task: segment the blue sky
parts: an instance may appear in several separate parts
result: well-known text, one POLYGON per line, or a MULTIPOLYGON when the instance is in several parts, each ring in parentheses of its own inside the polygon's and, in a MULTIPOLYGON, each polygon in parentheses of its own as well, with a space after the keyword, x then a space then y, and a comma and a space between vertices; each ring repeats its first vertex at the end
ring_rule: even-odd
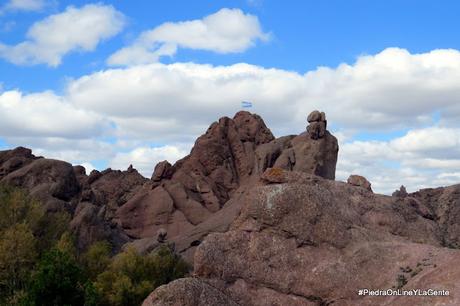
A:
MULTIPOLYGON (((128 1, 103 2, 112 5, 127 16, 127 26, 122 33, 100 44, 94 52, 69 54, 58 69, 43 65, 20 67, 1 60, 0 70, 5 77, 1 79, 5 89, 20 88, 26 91, 36 91, 46 89, 61 90, 65 83, 66 77, 78 77, 98 69, 103 69, 106 57, 131 40, 144 30, 163 23, 195 19, 211 14, 224 7, 239 8, 258 17, 264 29, 272 33, 273 38, 270 42, 261 44, 242 53, 221 55, 212 52, 192 50, 182 50, 171 59, 165 58, 163 62, 180 61, 189 61, 219 65, 227 65, 240 62, 246 62, 251 64, 297 71, 302 73, 320 66, 334 67, 343 62, 352 63, 360 54, 375 54, 388 47, 398 47, 407 49, 412 53, 420 53, 442 48, 460 49, 460 40, 458 36, 460 3, 456 1, 339 1, 292 1, 287 3, 278 1, 204 1, 190 2, 177 1, 136 1, 135 5, 128 1), (39 78, 29 76, 41 74, 39 78)), ((2 31, 0 35, 3 43, 17 43, 23 40, 25 33, 30 25, 52 13, 58 13, 70 5, 80 7, 93 1, 57 1, 38 12, 11 12, 0 17, 2 31)))
POLYGON ((102 2, 80 1, 13 0, 0 2, 0 85, 0 147, 7 148, 21 145, 30 147, 39 154, 62 159, 91 168, 125 168, 131 163, 148 177, 156 161, 164 159, 175 160, 188 152, 195 137, 202 133, 211 122, 224 115, 231 116, 239 109, 241 100, 253 101, 253 111, 261 114, 276 135, 301 132, 305 127, 305 114, 316 107, 326 111, 333 131, 342 143, 337 177, 344 180, 351 172, 368 176, 375 190, 387 193, 405 183, 412 190, 423 187, 451 184, 460 181, 459 143, 460 87, 454 79, 460 75, 459 1, 290 1, 135 1, 110 1, 102 2))

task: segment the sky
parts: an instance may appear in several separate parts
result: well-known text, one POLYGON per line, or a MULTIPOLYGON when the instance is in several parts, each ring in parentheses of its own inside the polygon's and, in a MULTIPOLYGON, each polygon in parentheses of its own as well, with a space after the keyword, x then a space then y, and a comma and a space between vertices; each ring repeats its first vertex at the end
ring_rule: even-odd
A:
POLYGON ((338 138, 340 147, 336 178, 343 181, 351 174, 362 174, 371 182, 374 191, 389 194, 403 184, 410 192, 423 188, 451 185, 460 182, 460 24, 458 1, 364 1, 284 1, 252 0, 230 1, 109 1, 10 0, 0 2, 0 150, 20 146, 30 147, 35 154, 83 165, 88 172, 94 169, 125 169, 131 164, 149 178, 156 163, 165 159, 173 162, 188 154, 196 138, 207 130, 208 126, 222 116, 232 116, 241 109, 241 101, 252 101, 250 111, 261 115, 276 137, 305 131, 307 113, 316 109, 326 112, 329 129, 338 138))

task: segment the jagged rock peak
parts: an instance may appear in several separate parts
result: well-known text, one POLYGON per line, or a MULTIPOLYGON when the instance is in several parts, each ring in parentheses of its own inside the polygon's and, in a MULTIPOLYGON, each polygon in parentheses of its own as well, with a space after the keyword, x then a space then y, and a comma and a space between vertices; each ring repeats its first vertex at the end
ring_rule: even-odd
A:
POLYGON ((400 189, 393 192, 392 195, 392 196, 397 197, 404 198, 409 195, 408 194, 405 186, 403 185, 401 185, 400 189))
POLYGON ((246 111, 238 111, 233 118, 240 137, 241 141, 245 142, 248 141, 255 143, 257 145, 271 141, 275 138, 263 120, 260 116, 256 114, 252 114, 246 111))

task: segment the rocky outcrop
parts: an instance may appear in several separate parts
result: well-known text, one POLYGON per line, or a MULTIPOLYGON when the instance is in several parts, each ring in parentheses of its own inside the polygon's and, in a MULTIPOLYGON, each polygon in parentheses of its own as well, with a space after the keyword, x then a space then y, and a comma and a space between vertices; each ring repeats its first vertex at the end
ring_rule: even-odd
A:
POLYGON ((315 111, 311 112, 307 118, 307 120, 309 124, 307 127, 307 131, 311 139, 317 140, 318 139, 325 137, 326 133, 327 122, 326 117, 324 112, 315 111))
MULTIPOLYGON (((334 179, 338 150, 337 139, 326 130, 326 122, 324 113, 314 112, 309 116, 309 121, 320 123, 322 128, 317 137, 310 137, 311 132, 306 131, 298 136, 287 136, 276 139, 259 116, 243 111, 237 113, 232 119, 224 117, 210 126, 204 135, 198 138, 190 154, 172 165, 165 161, 156 165, 149 187, 145 187, 126 204, 117 211, 120 224, 126 233, 133 239, 143 239, 133 244, 141 250, 149 250, 156 244, 154 234, 160 227, 168 231, 168 240, 176 242, 182 252, 187 252, 190 261, 194 252, 190 252, 204 235, 216 230, 216 226, 209 226, 205 224, 228 224, 232 221, 217 212, 231 205, 239 207, 235 202, 230 200, 246 190, 258 180, 260 174, 270 167, 275 167, 319 175, 329 179, 334 179), (189 246, 183 241, 190 241, 188 237, 194 237, 189 246), (195 231, 202 235, 194 235, 195 231)), ((228 208, 227 210, 237 211, 237 209, 228 208)))
POLYGON ((361 187, 367 190, 372 192, 371 184, 365 177, 358 175, 350 175, 348 179, 347 178, 347 183, 354 186, 361 187))
POLYGON ((306 131, 297 136, 286 136, 272 141, 257 148, 256 152, 257 166, 257 173, 260 174, 267 168, 274 167, 292 171, 298 171, 317 175, 329 179, 335 179, 335 174, 338 152, 338 146, 337 139, 326 130, 326 121, 325 114, 318 111, 314 111, 307 118, 309 124, 306 131))
POLYGON ((158 182, 164 179, 170 179, 172 176, 174 172, 174 168, 172 166, 169 162, 165 160, 157 164, 154 169, 151 179, 154 182, 158 182))
POLYGON ((396 197, 400 197, 403 198, 407 196, 408 194, 406 189, 404 185, 401 185, 399 190, 394 191, 392 194, 392 196, 396 197))
POLYGON ((424 213, 429 218, 436 220, 442 234, 442 245, 451 248, 460 249, 460 184, 442 188, 430 188, 421 190, 413 193, 409 193, 404 199, 405 201, 409 201, 412 205, 424 213))
POLYGON ((34 156, 29 149, 21 148, 0 152, 0 182, 25 188, 42 201, 48 211, 67 210, 72 216, 70 227, 77 239, 79 249, 83 250, 94 241, 105 239, 111 242, 115 251, 132 245, 145 254, 162 245, 166 245, 194 264, 194 275, 157 288, 145 301, 144 305, 410 305, 460 305, 460 286, 458 280, 460 276, 460 185, 408 193, 403 187, 391 196, 373 194, 369 181, 359 176, 350 176, 348 183, 334 181, 338 150, 337 139, 327 131, 327 121, 324 113, 315 110, 307 117, 308 129, 300 134, 275 138, 259 116, 241 111, 232 118, 223 117, 198 138, 190 154, 172 165, 165 161, 157 164, 151 179, 144 178, 131 166, 125 171, 112 170, 94 171, 87 175, 84 168, 59 161, 34 156), (356 290, 365 289, 443 289, 451 291, 449 297, 359 296, 356 290))
POLYGON ((33 161, 38 158, 33 155, 31 150, 23 147, 18 147, 12 150, 0 151, 0 180, 7 175, 12 172, 19 169, 29 163, 33 161))
POLYGON ((169 284, 160 287, 155 291, 143 302, 142 306, 162 306, 166 305, 195 306, 209 306, 213 305, 230 306, 236 306, 240 305, 233 301, 226 295, 217 288, 212 285, 200 280, 192 278, 188 278, 186 279, 180 279, 169 284))
POLYGON ((41 200, 45 206, 45 210, 56 211, 64 208, 70 211, 72 199, 79 193, 80 189, 74 170, 71 164, 61 161, 42 158, 37 158, 31 154, 30 150, 22 148, 17 148, 10 151, 1 151, 0 156, 1 163, 0 165, 3 175, 0 179, 0 183, 21 187, 27 189, 31 195, 41 200))
POLYGON ((95 170, 88 177, 83 166, 73 166, 66 162, 34 156, 30 149, 19 147, 12 150, 0 151, 0 183, 16 186, 26 189, 31 195, 41 201, 46 211, 51 212, 66 211, 71 214, 72 218, 69 225, 76 237, 78 249, 84 249, 93 242, 100 240, 109 240, 116 250, 130 240, 117 223, 115 216, 115 211, 129 200, 147 180, 143 177, 132 167, 126 171, 114 171, 110 169, 100 172, 95 170))
MULTIPOLYGON (((168 305, 169 301, 184 301, 184 283, 193 281, 202 296, 210 295, 216 290, 226 298, 221 304, 213 303, 208 305, 231 305, 235 302, 240 305, 379 305, 384 302, 390 305, 431 305, 435 304, 456 305, 460 302, 460 286, 457 281, 460 269, 454 267, 460 256, 460 251, 443 247, 443 231, 434 220, 422 215, 419 209, 404 199, 374 194, 365 188, 358 188, 346 183, 332 181, 313 175, 274 168, 265 171, 259 183, 241 197, 242 211, 226 233, 210 233, 196 249, 194 265, 194 278, 174 282, 151 295, 157 305, 168 305), (432 288, 450 290, 450 296, 426 298, 359 296, 357 291, 364 288, 375 289, 409 288, 426 289, 432 288), (442 272, 451 264, 450 273, 442 272), (175 298, 167 300, 167 296, 175 298)), ((423 192, 411 196, 423 197, 423 192)))

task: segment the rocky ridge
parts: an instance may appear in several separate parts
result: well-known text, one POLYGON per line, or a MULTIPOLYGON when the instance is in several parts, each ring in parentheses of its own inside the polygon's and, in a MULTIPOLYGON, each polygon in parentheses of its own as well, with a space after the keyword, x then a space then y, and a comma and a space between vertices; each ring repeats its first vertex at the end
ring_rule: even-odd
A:
POLYGON ((165 160, 155 166, 151 179, 144 178, 131 166, 125 171, 112 170, 94 171, 87 175, 84 168, 60 161, 34 156, 29 149, 21 148, 0 152, 0 182, 22 187, 41 200, 48 211, 67 210, 72 216, 70 227, 76 235, 79 249, 83 250, 94 241, 105 239, 113 243, 115 252, 129 244, 142 252, 150 252, 162 243, 169 243, 194 266, 193 277, 178 280, 155 290, 143 305, 361 305, 422 303, 419 305, 456 305, 460 303, 458 282, 460 271, 455 264, 459 260, 460 234, 460 185, 408 193, 403 187, 391 196, 374 194, 369 181, 358 175, 351 175, 347 183, 334 181, 338 150, 337 140, 328 130, 325 113, 314 111, 307 117, 308 125, 303 133, 275 138, 259 115, 239 111, 233 118, 224 117, 213 123, 204 134, 197 139, 190 154, 172 165, 165 160), (412 299, 407 297, 359 297, 356 290, 363 288, 383 289, 392 288, 434 288, 450 290, 451 296, 412 299))

